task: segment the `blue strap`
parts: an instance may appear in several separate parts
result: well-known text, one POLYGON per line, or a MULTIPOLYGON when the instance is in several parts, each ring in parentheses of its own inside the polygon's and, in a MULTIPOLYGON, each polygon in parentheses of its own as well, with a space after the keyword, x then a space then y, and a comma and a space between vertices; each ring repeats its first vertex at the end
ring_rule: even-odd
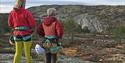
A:
POLYGON ((45 36, 45 38, 51 39, 58 38, 56 36, 45 36))
POLYGON ((18 26, 20 27, 15 27, 15 30, 26 30, 31 29, 29 27, 25 26, 18 26))

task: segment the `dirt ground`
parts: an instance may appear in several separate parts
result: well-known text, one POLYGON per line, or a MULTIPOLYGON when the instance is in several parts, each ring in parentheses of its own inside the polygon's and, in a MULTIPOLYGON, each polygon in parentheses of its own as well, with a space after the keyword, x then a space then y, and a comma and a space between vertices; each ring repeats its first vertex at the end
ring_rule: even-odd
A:
MULTIPOLYGON (((93 36, 85 38, 85 37, 78 40, 79 39, 74 40, 74 42, 70 43, 69 46, 68 46, 62 50, 62 54, 63 54, 69 57, 78 57, 84 60, 91 61, 99 63, 125 63, 125 40, 123 39, 121 39, 121 42, 115 40, 111 37, 107 35, 103 36, 105 35, 101 36, 103 35, 96 36, 98 35, 94 36, 93 36)), ((78 38, 77 36, 76 38, 78 38)))
MULTIPOLYGON (((75 37, 73 42, 66 42, 65 40, 64 44, 65 42, 64 46, 65 45, 61 52, 60 53, 60 54, 65 56, 68 57, 76 57, 81 59, 85 61, 90 61, 98 63, 125 63, 125 39, 122 39, 121 42, 117 41, 116 41, 111 37, 107 35, 103 36, 105 35, 101 36, 103 35, 89 36, 90 35, 86 36, 88 37, 78 36, 75 37)), ((3 38, 6 42, 7 41, 7 38, 5 38, 6 36, 3 38)), ((34 42, 34 44, 36 43, 38 42, 34 42)), ((2 39, 1 37, 0 39, 2 39)), ((6 44, 8 43, 4 43, 6 44)))

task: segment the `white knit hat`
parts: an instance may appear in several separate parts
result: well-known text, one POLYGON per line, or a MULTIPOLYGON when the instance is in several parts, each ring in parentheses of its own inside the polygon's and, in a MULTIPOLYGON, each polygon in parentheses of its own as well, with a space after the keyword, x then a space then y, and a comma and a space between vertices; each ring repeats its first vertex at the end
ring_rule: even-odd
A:
POLYGON ((56 9, 54 8, 50 8, 48 9, 47 10, 47 15, 55 15, 56 13, 56 9))

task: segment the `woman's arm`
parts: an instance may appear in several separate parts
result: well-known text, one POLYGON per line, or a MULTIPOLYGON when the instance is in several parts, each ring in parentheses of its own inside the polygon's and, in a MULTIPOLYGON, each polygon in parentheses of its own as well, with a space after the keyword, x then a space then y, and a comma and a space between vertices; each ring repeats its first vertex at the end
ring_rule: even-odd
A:
POLYGON ((42 37, 46 36, 45 35, 42 24, 42 21, 39 26, 38 26, 36 30, 38 35, 42 37))
POLYGON ((14 28, 13 17, 12 18, 12 13, 10 13, 8 17, 8 25, 10 28, 14 28))
POLYGON ((26 17, 29 24, 32 29, 35 28, 35 24, 36 24, 35 20, 32 15, 28 10, 27 13, 27 17, 26 17))
POLYGON ((58 20, 56 23, 56 33, 58 38, 62 38, 63 34, 63 28, 60 22, 58 20))

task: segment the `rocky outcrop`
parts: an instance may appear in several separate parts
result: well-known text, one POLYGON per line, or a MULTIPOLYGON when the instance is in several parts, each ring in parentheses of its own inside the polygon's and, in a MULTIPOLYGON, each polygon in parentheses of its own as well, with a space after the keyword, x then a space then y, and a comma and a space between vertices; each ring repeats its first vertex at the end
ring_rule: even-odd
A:
MULTIPOLYGON (((82 22, 83 20, 83 23, 85 22, 85 24, 83 24, 82 23, 82 28, 83 28, 88 25, 90 26, 88 26, 92 33, 94 30, 94 32, 98 31, 96 32, 101 32, 101 31, 105 32, 110 31, 116 27, 114 26, 116 26, 120 23, 122 24, 119 24, 124 26, 125 22, 125 6, 91 6, 75 5, 43 5, 41 6, 31 7, 27 9, 30 11, 31 11, 34 17, 37 20, 41 19, 41 17, 46 15, 46 11, 48 8, 52 8, 53 7, 57 9, 58 10, 57 14, 58 13, 57 17, 58 17, 60 21, 64 21, 67 18, 71 16, 73 17, 71 18, 77 18, 77 20, 75 21, 82 22), (92 23, 91 24, 91 25, 88 24, 92 23), (95 25, 92 25, 93 24, 95 25)), ((0 20, 2 24, 0 24, 0 28, 1 26, 0 30, 1 34, 2 34, 7 31, 8 31, 8 26, 3 26, 6 25, 7 25, 7 18, 8 14, 0 14, 0 19, 2 20, 0 20)))
POLYGON ((57 9, 58 10, 57 14, 58 13, 57 17, 58 17, 60 21, 65 21, 65 19, 72 16, 72 18, 76 18, 76 22, 80 24, 81 24, 81 25, 83 29, 86 25, 88 27, 91 32, 109 32, 113 30, 111 29, 114 29, 121 21, 121 25, 125 26, 124 25, 125 23, 124 19, 125 21, 124 15, 125 17, 125 6, 90 6, 74 5, 45 5, 43 6, 32 7, 28 9, 32 12, 32 14, 35 16, 33 17, 37 17, 42 18, 40 17, 46 15, 46 10, 49 8, 53 7, 57 9))
POLYGON ((86 14, 82 14, 75 17, 75 19, 76 23, 80 24, 82 29, 86 28, 87 27, 89 31, 90 29, 90 32, 102 32, 103 30, 103 26, 100 22, 96 17, 96 16, 86 14))

